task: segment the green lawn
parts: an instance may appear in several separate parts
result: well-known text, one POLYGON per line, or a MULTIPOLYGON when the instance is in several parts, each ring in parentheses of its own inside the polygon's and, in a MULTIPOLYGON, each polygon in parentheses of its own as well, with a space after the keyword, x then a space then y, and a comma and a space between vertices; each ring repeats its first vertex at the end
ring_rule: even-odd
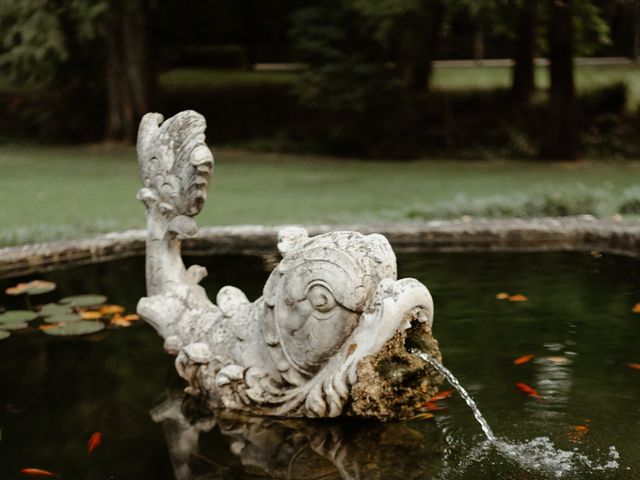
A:
MULTIPOLYGON (((201 91, 221 88, 270 84, 285 84, 295 82, 296 72, 233 71, 232 70, 195 69, 178 69, 163 73, 159 80, 161 88, 166 92, 197 90, 201 91)), ((511 80, 511 68, 506 66, 474 66, 466 67, 436 66, 434 70, 433 84, 435 89, 448 90, 484 90, 509 87, 511 80)), ((578 92, 585 91, 623 81, 627 85, 629 93, 629 109, 637 109, 640 105, 640 64, 613 64, 611 65, 581 65, 576 67, 576 81, 578 92)), ((548 67, 538 66, 536 70, 536 85, 543 90, 549 86, 548 67)))
MULTIPOLYGON (((496 161, 488 162, 422 161, 402 162, 367 161, 300 156, 260 154, 221 149, 216 154, 216 170, 206 207, 198 218, 200 225, 399 221, 458 217, 462 215, 495 216, 554 213, 555 202, 570 207, 570 213, 596 213, 609 216, 615 213, 625 193, 640 194, 640 162, 589 162, 553 164, 496 161), (546 199, 541 206, 530 202, 540 198, 546 199)), ((4 147, 0 148, 0 245, 85 236, 93 233, 143 227, 144 207, 134 198, 139 185, 134 149, 107 150, 99 147, 4 147)))

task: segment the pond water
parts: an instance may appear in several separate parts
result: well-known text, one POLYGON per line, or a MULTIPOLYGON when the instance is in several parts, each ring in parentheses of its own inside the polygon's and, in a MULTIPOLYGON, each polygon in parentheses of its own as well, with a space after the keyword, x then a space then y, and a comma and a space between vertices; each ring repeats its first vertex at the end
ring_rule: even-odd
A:
MULTIPOLYGON (((24 478, 19 470, 29 467, 50 470, 65 479, 173 479, 340 478, 493 479, 640 479, 640 372, 624 364, 640 362, 640 314, 631 311, 640 300, 640 261, 623 257, 580 253, 429 253, 398 255, 400 274, 417 278, 427 284, 437 305, 433 330, 441 345, 445 363, 473 397, 499 440, 490 445, 459 395, 439 402, 448 409, 433 412, 434 418, 387 424, 359 421, 275 421, 222 414, 191 426, 182 419, 157 413, 166 405, 179 404, 181 384, 156 332, 140 322, 129 328, 111 329, 88 337, 52 338, 34 329, 18 332, 0 343, 0 479, 24 478), (94 431, 102 432, 102 444, 89 455, 86 441, 94 431), (501 292, 526 295, 526 301, 516 302, 495 298, 501 292), (543 399, 527 395, 515 386, 521 382, 536 390, 543 399), (530 361, 516 366, 513 360, 528 353, 536 356, 530 361)), ((73 294, 100 293, 131 311, 144 292, 144 261, 138 258, 51 272, 37 277, 57 282, 59 289, 43 296, 43 303, 73 294)), ((213 273, 203 282, 212 297, 221 286, 232 283, 257 298, 268 274, 260 257, 226 257, 197 258, 213 273)), ((9 308, 23 307, 21 300, 0 295, 0 304, 9 308)), ((0 282, 2 290, 21 278, 0 282)))

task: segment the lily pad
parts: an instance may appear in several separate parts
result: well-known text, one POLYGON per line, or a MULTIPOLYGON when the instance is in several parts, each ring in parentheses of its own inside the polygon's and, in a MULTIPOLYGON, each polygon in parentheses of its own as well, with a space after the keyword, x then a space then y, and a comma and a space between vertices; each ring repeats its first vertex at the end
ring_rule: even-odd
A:
POLYGON ((105 303, 107 299, 107 297, 103 295, 93 294, 89 294, 85 295, 81 295, 66 297, 60 300, 59 303, 70 306, 75 307, 87 307, 96 306, 105 303))
POLYGON ((77 322, 81 320, 80 315, 72 312, 65 313, 60 313, 46 317, 44 320, 45 323, 53 324, 58 323, 66 323, 77 322))
POLYGON ((7 288, 5 291, 8 295, 12 295, 14 296, 24 294, 33 295, 37 295, 47 293, 54 290, 56 288, 56 284, 52 282, 40 280, 35 280, 28 282, 24 283, 20 283, 12 287, 7 288))
POLYGON ((65 314, 71 313, 71 305, 62 305, 55 303, 50 303, 45 305, 40 308, 39 315, 43 317, 47 317, 56 315, 65 314))
POLYGON ((34 320, 38 317, 37 313, 27 310, 11 310, 13 311, 8 311, 0 315, 0 323, 11 322, 26 322, 34 320))
POLYGON ((2 340, 7 338, 11 335, 9 331, 1 330, 0 331, 0 340, 2 340))
POLYGON ((8 331, 17 330, 28 328, 28 324, 26 322, 20 321, 15 321, 11 322, 4 322, 0 323, 0 330, 8 331))
POLYGON ((101 322, 97 321, 80 321, 58 325, 54 327, 43 330, 44 334, 55 336, 71 336, 86 335, 98 332, 104 329, 105 325, 101 322))

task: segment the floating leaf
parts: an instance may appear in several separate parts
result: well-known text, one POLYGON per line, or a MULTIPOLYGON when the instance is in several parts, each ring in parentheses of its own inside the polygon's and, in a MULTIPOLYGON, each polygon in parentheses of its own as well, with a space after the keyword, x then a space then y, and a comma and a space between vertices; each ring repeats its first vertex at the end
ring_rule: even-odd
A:
POLYGON ((67 323, 63 323, 52 328, 43 330, 45 334, 56 336, 71 336, 86 335, 98 332, 104 329, 105 327, 103 323, 98 321, 76 321, 78 322, 67 323))
POLYGON ((66 297, 60 300, 59 303, 72 306, 78 308, 97 306, 102 304, 106 302, 107 297, 103 295, 93 294, 87 294, 85 295, 81 295, 66 297))
POLYGON ((76 322, 82 320, 79 314, 72 312, 66 313, 61 313, 54 315, 48 317, 44 319, 44 322, 51 324, 67 323, 76 322))
POLYGON ((124 319, 125 320, 129 322, 138 321, 140 320, 140 316, 136 314, 129 314, 123 317, 124 319))
POLYGON ((52 282, 40 280, 34 280, 32 281, 18 284, 5 290, 5 293, 9 295, 22 295, 20 294, 37 295, 47 293, 54 290, 56 288, 56 284, 52 282))
POLYGON ((29 295, 38 295, 50 292, 56 289, 56 285, 54 282, 39 280, 35 280, 30 282, 29 281, 29 286, 26 293, 29 295))
POLYGON ((11 310, 13 311, 8 311, 0 315, 0 323, 11 322, 26 322, 31 321, 37 318, 38 316, 36 313, 28 310, 11 310))
POLYGON ((624 364, 626 367, 637 370, 640 370, 640 363, 633 363, 629 362, 624 364))
POLYGON ((632 310, 633 313, 640 313, 640 303, 636 303, 633 307, 632 310))
POLYGON ((536 356, 533 354, 526 354, 515 359, 513 362, 516 365, 520 365, 528 362, 532 360, 536 356))
POLYGON ((0 331, 0 340, 6 339, 7 338, 11 335, 9 331, 1 330, 0 331))
POLYGON ((497 294, 496 294, 495 298, 500 300, 504 300, 509 298, 509 294, 505 292, 501 292, 497 294))
POLYGON ((536 398, 542 400, 544 399, 535 389, 524 383, 520 382, 518 382, 517 384, 516 382, 516 387, 524 393, 531 397, 536 398))
POLYGON ((125 309, 123 306, 117 305, 104 305, 99 310, 100 314, 105 315, 111 315, 124 313, 125 309))
POLYGON ((110 324, 116 326, 123 327, 127 327, 131 326, 131 323, 125 319, 125 318, 120 315, 114 315, 110 320, 110 324))
POLYGON ((80 312, 80 318, 83 320, 96 320, 101 319, 103 315, 98 311, 84 311, 80 312))
POLYGON ((24 468, 20 470, 23 474, 35 477, 56 477, 59 476, 49 471, 36 468, 24 468))
POLYGON ((8 295, 15 296, 24 294, 27 291, 28 285, 27 283, 20 283, 16 285, 5 289, 5 293, 8 295))
POLYGON ((569 358, 562 356, 549 356, 545 359, 553 363, 560 365, 565 365, 570 363, 570 362, 569 358))
POLYGON ((453 394, 453 390, 447 390, 440 392, 430 398, 429 398, 427 402, 433 402, 445 399, 449 397, 453 394))
POLYGON ((50 304, 43 305, 38 312, 40 316, 45 317, 56 315, 71 313, 71 306, 67 305, 62 305, 55 303, 48 303, 50 304))
POLYGON ((41 330, 45 330, 53 328, 61 324, 56 323, 54 324, 45 324, 38 326, 38 329, 41 330))
POLYGON ((527 297, 521 294, 516 294, 508 297, 508 300, 512 302, 525 302, 529 299, 527 297))
POLYGON ((423 420, 435 418, 433 417, 435 416, 431 413, 421 413, 411 418, 411 420, 423 420))
POLYGON ((88 443, 88 452, 90 453, 98 447, 99 447, 102 442, 102 436, 101 432, 94 432, 90 437, 88 443))
POLYGON ((26 322, 20 321, 14 321, 12 322, 1 322, 0 325, 0 330, 8 330, 10 331, 15 330, 19 330, 23 329, 28 328, 28 324, 26 322))

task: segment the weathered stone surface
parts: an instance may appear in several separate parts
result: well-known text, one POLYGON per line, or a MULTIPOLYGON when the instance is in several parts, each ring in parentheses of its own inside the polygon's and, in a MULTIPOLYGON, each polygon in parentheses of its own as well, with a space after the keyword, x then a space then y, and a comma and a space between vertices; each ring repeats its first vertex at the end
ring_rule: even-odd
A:
MULTIPOLYGON (((640 256, 640 222, 603 220, 587 216, 576 217, 490 220, 482 219, 404 223, 385 223, 370 225, 316 225, 304 226, 311 236, 335 230, 350 230, 365 234, 378 232, 387 238, 396 252, 475 251, 597 251, 636 257, 640 256)), ((144 255, 146 230, 130 230, 97 236, 93 238, 0 248, 0 278, 33 274, 66 266, 87 264, 144 255)), ((183 242, 183 252, 187 255, 241 254, 252 255, 264 255, 276 252, 277 234, 284 226, 243 225, 201 228, 195 237, 183 242)))
POLYGON ((408 416, 417 396, 433 393, 441 379, 421 360, 407 353, 405 346, 407 332, 429 346, 434 356, 441 357, 436 342, 432 339, 433 303, 427 288, 415 279, 397 279, 396 258, 386 238, 374 233, 366 235, 351 231, 330 232, 310 237, 305 229, 291 226, 279 232, 277 246, 282 257, 265 284, 262 297, 251 303, 240 289, 225 286, 217 295, 218 306, 212 303, 199 283, 207 271, 196 264, 186 269, 181 259, 181 240, 198 232, 193 218, 202 208, 213 166, 213 157, 204 144, 204 119, 196 112, 183 112, 163 122, 159 114, 148 114, 142 120, 137 144, 143 187, 137 195, 147 208, 146 272, 148 296, 139 300, 138 311, 165 340, 166 351, 177 354, 176 370, 189 384, 185 392, 206 398, 212 406, 266 415, 294 417, 334 417, 344 414, 390 419, 408 416), (352 391, 360 394, 350 403, 352 391), (378 372, 363 370, 365 364, 378 372), (411 382, 407 378, 407 368, 411 369, 411 382), (372 382, 371 387, 361 384, 364 380, 372 382))

